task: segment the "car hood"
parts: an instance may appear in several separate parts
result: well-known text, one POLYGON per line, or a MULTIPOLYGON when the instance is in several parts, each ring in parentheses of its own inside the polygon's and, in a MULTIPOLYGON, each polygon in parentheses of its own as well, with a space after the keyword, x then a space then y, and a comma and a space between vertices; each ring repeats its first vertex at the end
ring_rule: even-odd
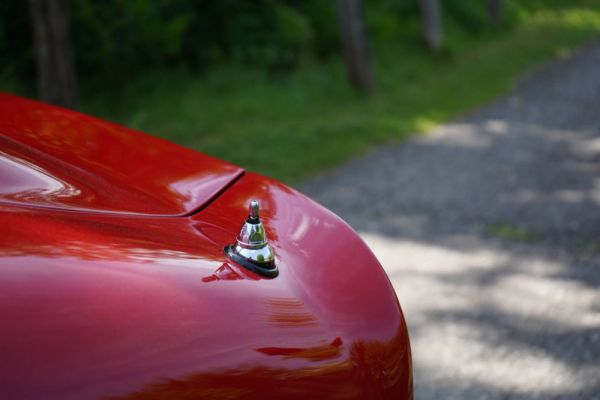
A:
MULTIPOLYGON (((132 203, 82 209, 53 197, 47 204, 38 191, 32 194, 34 198, 0 200, 0 318, 4 322, 0 334, 0 398, 43 399, 278 399, 334 398, 339 399, 412 399, 412 370, 407 328, 393 288, 378 261, 354 231, 338 217, 286 185, 253 173, 245 173, 196 212, 174 216, 164 215, 165 210, 185 213, 188 209, 165 194, 161 206, 132 203), (275 254, 279 275, 273 279, 263 278, 229 260, 223 248, 234 241, 253 198, 261 203, 261 219, 275 254)), ((199 167, 209 159, 194 152, 199 164, 188 158, 188 151, 132 132, 135 142, 118 142, 117 154, 134 153, 141 142, 158 151, 163 144, 167 149, 146 159, 161 162, 161 169, 199 167)), ((103 175, 106 187, 123 189, 123 198, 130 194, 120 174, 115 183, 101 171, 105 163, 116 166, 118 160, 92 149, 91 143, 81 140, 87 156, 74 156, 86 166, 79 170, 72 162, 64 176, 85 178, 92 168, 91 180, 103 175)), ((106 127, 124 141, 126 129, 32 103, 32 110, 18 99, 23 108, 14 112, 56 112, 61 117, 84 129, 84 121, 106 127)), ((35 139, 15 135, 20 122, 1 126, 13 128, 9 143, 11 158, 23 144, 36 149, 35 139)), ((211 159, 217 177, 229 174, 229 183, 241 170, 211 159)), ((59 164, 60 146, 41 137, 45 151, 59 164)), ((146 190, 151 183, 138 183, 134 193, 153 198, 146 190)), ((167 171, 155 170, 165 183, 174 181, 167 171)), ((79 140, 52 134, 59 143, 79 140)), ((103 148, 103 135, 97 134, 95 145, 103 148)), ((112 201, 109 193, 97 193, 105 202, 112 201)), ((49 162, 42 167, 56 171, 60 168, 49 162)), ((29 159, 33 169, 39 171, 39 162, 29 159)), ((198 181, 210 185, 206 176, 198 181)))
POLYGON ((0 93, 0 202, 26 206, 101 213, 173 216, 190 214, 203 207, 244 172, 241 168, 151 136, 120 126, 67 110, 0 93))

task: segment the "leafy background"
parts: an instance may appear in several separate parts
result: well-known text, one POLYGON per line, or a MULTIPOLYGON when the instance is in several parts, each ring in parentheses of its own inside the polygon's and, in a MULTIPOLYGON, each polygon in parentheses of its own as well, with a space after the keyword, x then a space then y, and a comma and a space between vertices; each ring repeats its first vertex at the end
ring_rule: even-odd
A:
MULTIPOLYGON (((374 94, 367 97, 356 93, 348 86, 341 58, 335 2, 322 0, 200 0, 117 1, 72 0, 70 4, 71 28, 80 88, 80 108, 85 112, 143 130, 292 183, 367 151, 372 145, 395 140, 430 129, 438 123, 460 115, 510 89, 518 75, 547 59, 564 56, 600 31, 600 0, 505 0, 502 24, 490 24, 484 1, 442 0, 444 42, 442 51, 432 55, 421 43, 419 6, 415 0, 365 0, 365 8, 376 83, 374 94)), ((34 58, 27 2, 1 2, 0 7, 0 89, 31 97, 36 97, 34 58)))

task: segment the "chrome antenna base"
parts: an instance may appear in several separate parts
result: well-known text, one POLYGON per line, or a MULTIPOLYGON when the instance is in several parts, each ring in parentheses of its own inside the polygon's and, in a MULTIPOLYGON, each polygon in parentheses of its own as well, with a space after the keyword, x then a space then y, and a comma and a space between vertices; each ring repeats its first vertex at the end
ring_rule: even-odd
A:
POLYGON ((275 256, 271 247, 268 243, 265 230, 259 216, 259 203, 255 200, 251 200, 249 207, 248 217, 241 228, 235 243, 227 246, 225 249, 226 254, 235 262, 248 269, 263 276, 271 278, 277 276, 278 272, 275 263, 275 256))

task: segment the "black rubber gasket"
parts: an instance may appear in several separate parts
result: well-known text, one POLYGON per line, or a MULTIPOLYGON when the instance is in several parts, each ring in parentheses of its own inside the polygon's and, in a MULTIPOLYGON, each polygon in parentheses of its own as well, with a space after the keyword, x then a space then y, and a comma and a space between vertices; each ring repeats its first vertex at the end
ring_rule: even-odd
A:
POLYGON ((274 262, 268 263, 262 263, 260 264, 254 263, 238 254, 235 250, 233 245, 227 245, 224 250, 231 260, 243 267, 251 271, 267 278, 274 278, 278 276, 278 268, 274 262))
POLYGON ((246 222, 252 224, 258 224, 260 221, 259 217, 253 217, 249 215, 247 218, 246 222))

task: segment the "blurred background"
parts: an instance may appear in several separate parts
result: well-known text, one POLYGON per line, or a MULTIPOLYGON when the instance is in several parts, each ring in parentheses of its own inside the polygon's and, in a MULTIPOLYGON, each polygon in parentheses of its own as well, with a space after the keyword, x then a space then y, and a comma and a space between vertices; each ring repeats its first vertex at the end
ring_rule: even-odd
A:
POLYGON ((373 145, 420 132, 482 104, 510 89, 515 76, 545 59, 562 56, 591 37, 600 27, 600 3, 596 0, 345 0, 162 0, 156 1, 32 0, 0 3, 0 90, 43 99, 155 134, 288 182, 296 182, 363 152, 373 145), (249 138, 261 139, 261 153, 246 145, 249 138))
POLYGON ((600 399, 600 0, 156 0, 31 0, 0 3, 0 89, 72 108, 157 135, 292 184, 338 213, 359 232, 381 261, 396 290, 409 324, 413 354, 416 399, 600 399))

